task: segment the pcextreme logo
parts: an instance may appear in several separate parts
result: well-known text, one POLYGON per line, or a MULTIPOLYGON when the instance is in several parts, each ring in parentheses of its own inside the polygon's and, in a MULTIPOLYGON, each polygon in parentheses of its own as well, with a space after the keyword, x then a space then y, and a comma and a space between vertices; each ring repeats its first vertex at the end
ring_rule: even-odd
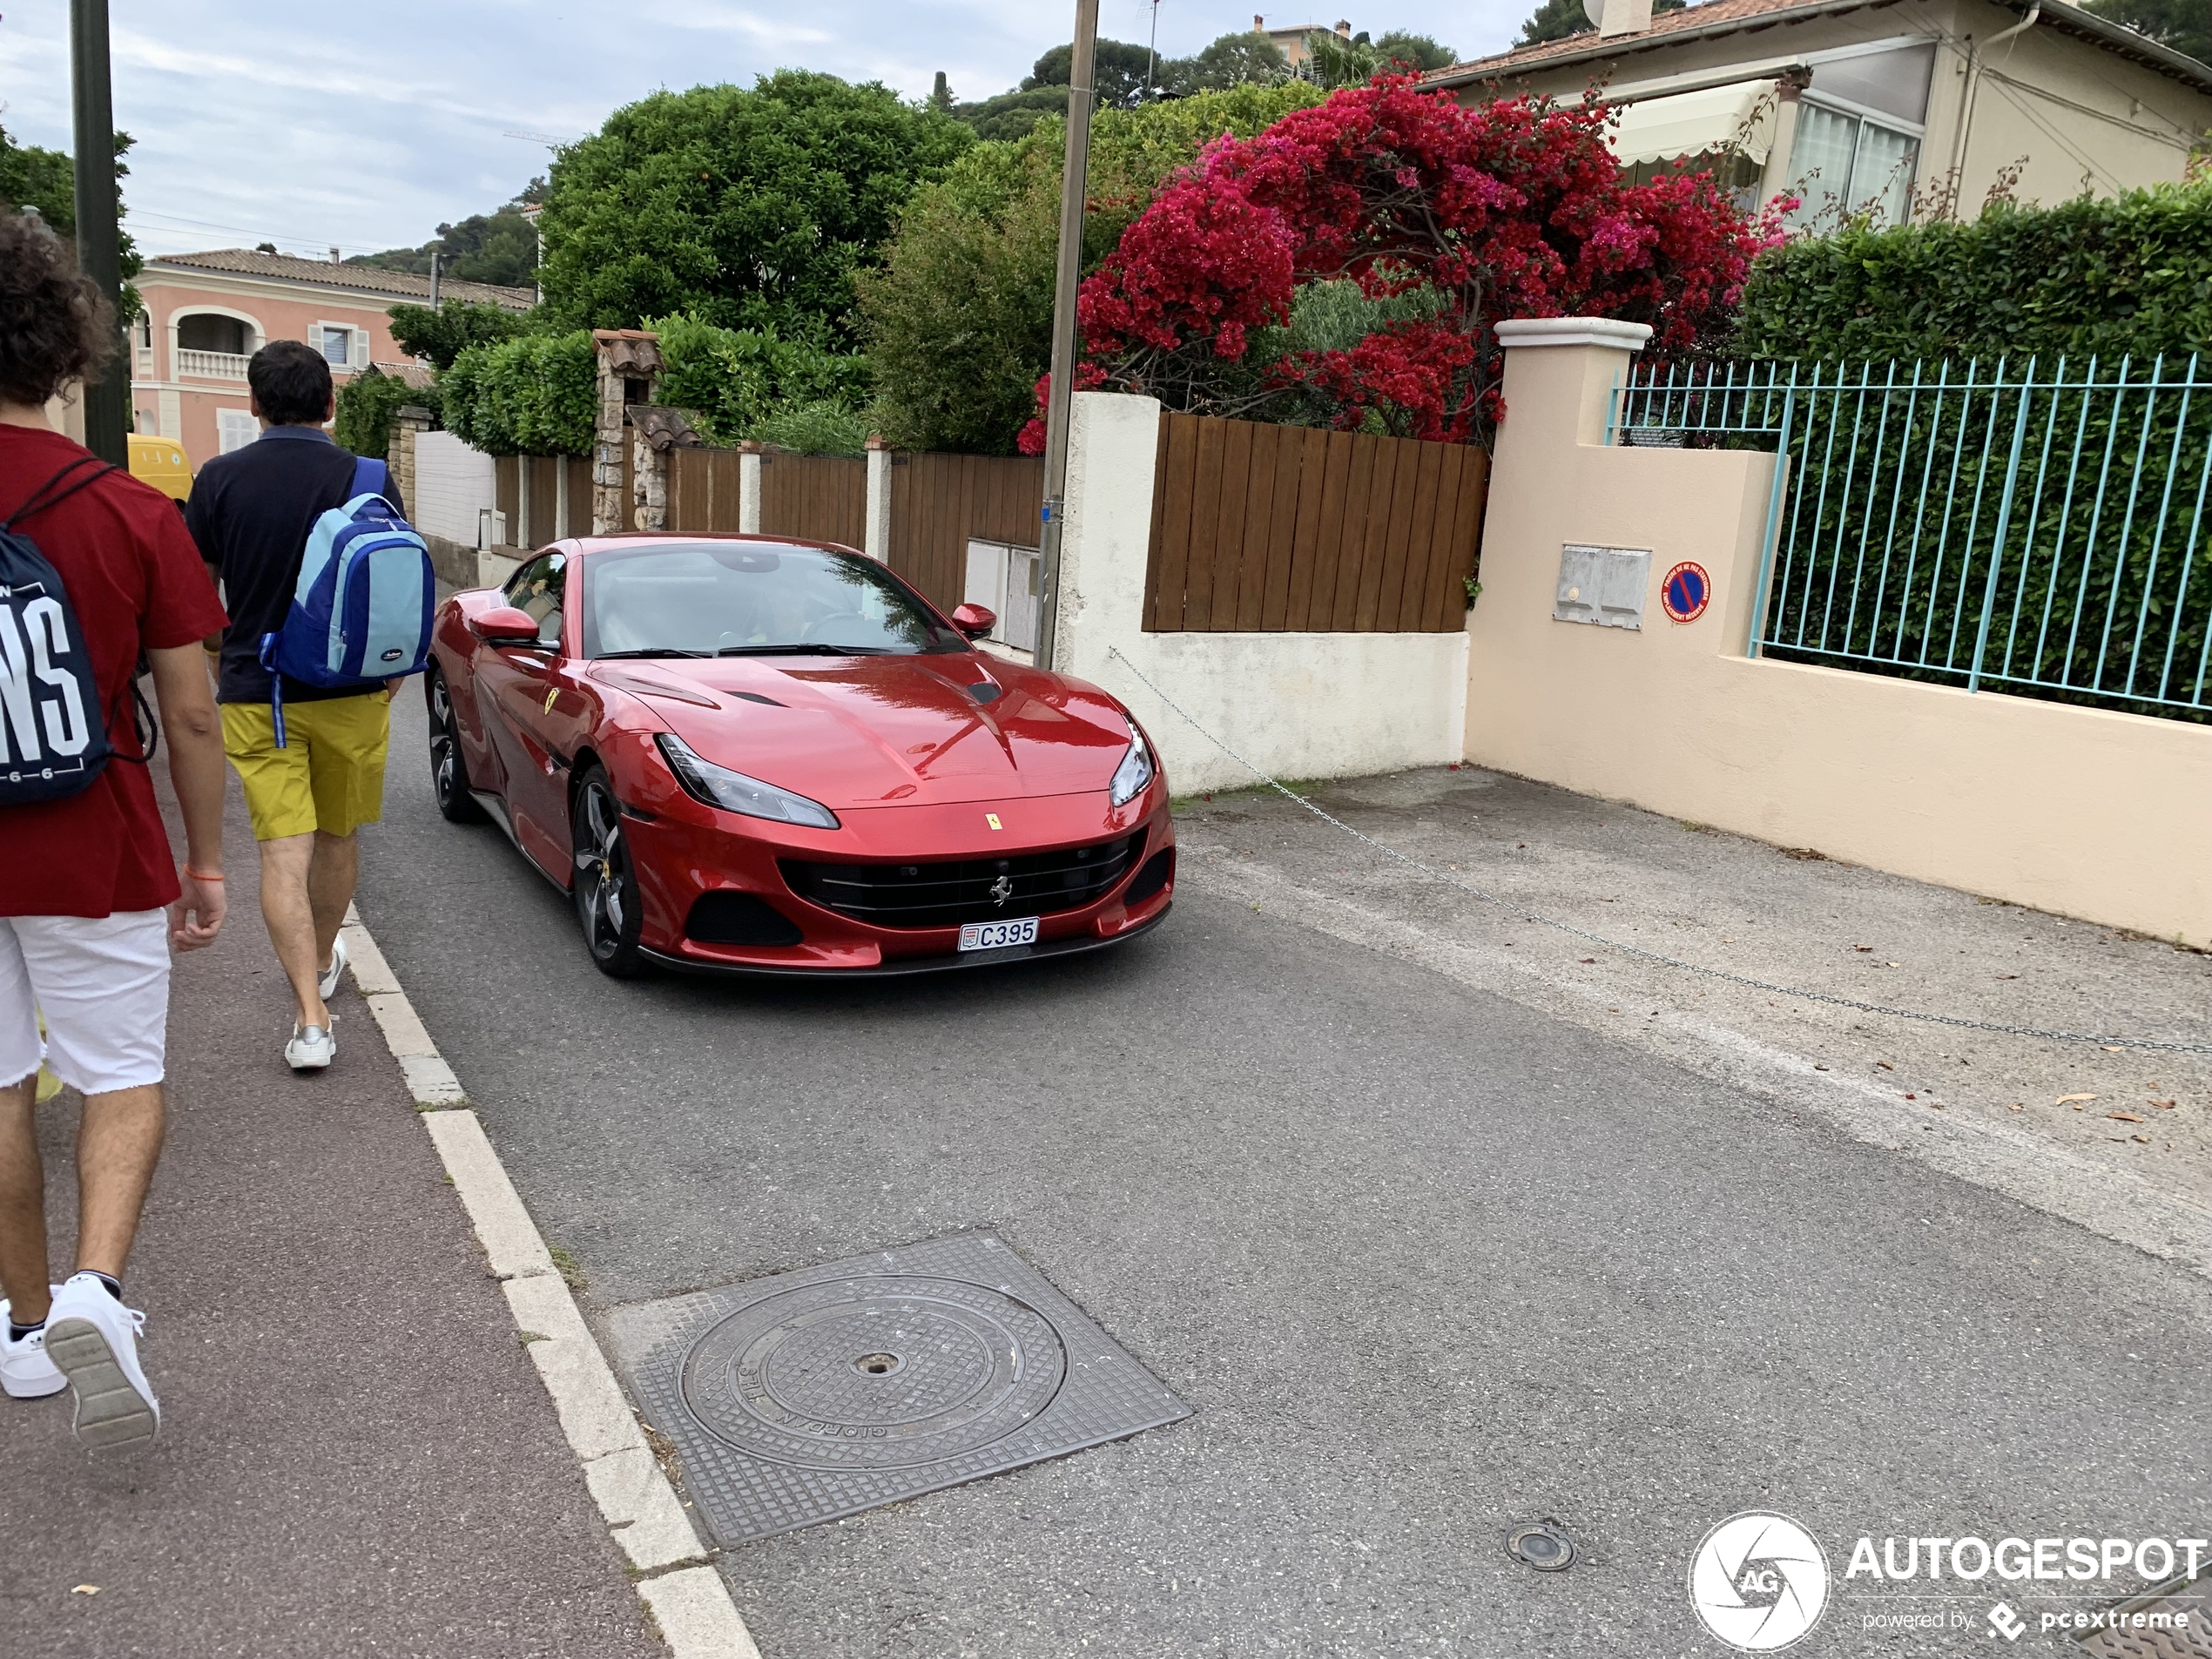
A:
POLYGON ((1709 1531, 1692 1558, 1689 1581, 1689 1598, 1701 1621, 1713 1635, 1738 1651, 1763 1653, 1780 1650, 1800 1640, 1817 1626, 1828 1602, 1829 1568, 1820 1546, 1801 1525, 1784 1516, 1751 1511, 1732 1516, 1709 1531))

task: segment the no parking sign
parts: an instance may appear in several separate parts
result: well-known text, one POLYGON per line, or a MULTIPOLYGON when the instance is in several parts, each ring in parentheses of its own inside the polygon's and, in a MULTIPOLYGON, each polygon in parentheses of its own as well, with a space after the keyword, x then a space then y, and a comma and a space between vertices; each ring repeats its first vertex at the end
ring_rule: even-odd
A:
POLYGON ((1694 562, 1681 562, 1669 570, 1662 581, 1662 597, 1663 609, 1673 622, 1686 624, 1696 620, 1705 610, 1711 594, 1711 579, 1703 566, 1694 562))

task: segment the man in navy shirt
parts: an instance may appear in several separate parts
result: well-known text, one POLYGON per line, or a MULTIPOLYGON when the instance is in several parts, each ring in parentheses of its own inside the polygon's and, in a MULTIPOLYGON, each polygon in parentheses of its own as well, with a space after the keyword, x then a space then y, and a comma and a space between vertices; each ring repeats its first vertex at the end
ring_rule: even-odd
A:
MULTIPOLYGON (((328 998, 335 992, 346 962, 339 929, 356 886, 358 826, 379 819, 388 735, 388 704, 398 680, 374 688, 314 686, 283 678, 287 745, 276 745, 270 672, 260 664, 263 638, 281 631, 293 600, 308 536, 319 516, 352 498, 355 460, 322 429, 335 408, 332 379, 325 360, 300 341, 274 341, 256 352, 247 368, 253 410, 265 428, 257 442, 207 462, 195 477, 185 520, 204 558, 223 582, 231 620, 221 643, 219 682, 226 751, 240 777, 261 859, 260 900, 266 924, 294 995, 294 1027, 284 1055, 295 1071, 320 1070, 335 1056, 328 998)), ((402 517, 404 504, 388 482, 384 497, 402 517)))

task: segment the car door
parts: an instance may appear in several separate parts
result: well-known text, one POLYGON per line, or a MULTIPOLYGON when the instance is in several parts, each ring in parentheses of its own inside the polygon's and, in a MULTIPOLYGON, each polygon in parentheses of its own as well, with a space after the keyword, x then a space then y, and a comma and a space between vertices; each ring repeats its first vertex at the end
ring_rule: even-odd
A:
MULTIPOLYGON (((508 603, 539 621, 539 638, 532 644, 486 644, 479 652, 474 685, 478 705, 501 774, 500 787, 514 835, 527 853, 566 885, 570 859, 566 826, 568 747, 556 746, 549 718, 560 713, 566 679, 562 644, 569 560, 563 552, 541 553, 519 570, 505 589, 508 603)), ((568 723, 572 725, 577 698, 568 692, 568 723)))

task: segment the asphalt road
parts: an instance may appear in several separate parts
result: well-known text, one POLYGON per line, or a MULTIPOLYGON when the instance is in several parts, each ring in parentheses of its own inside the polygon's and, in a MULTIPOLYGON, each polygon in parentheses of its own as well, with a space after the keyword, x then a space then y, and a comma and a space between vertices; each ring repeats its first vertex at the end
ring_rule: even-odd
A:
POLYGON ((367 836, 361 910, 472 1098, 542 1231, 580 1263, 596 1311, 974 1227, 994 1227, 1196 1408, 1187 1421, 1110 1447, 729 1552, 721 1565, 767 1659, 1067 1656, 1719 1655, 1685 1598, 1684 1568, 1706 1529, 1740 1509, 1775 1507, 1823 1540, 1839 1582, 1808 1654, 1990 1652, 1982 1615, 2000 1593, 2033 1613, 2038 1589, 2113 1600, 2141 1586, 1919 1583, 1944 1605, 1839 1575, 1858 1535, 2204 1535, 2212 1509, 2203 1450, 2212 1283, 1628 1044, 1212 892, 1186 887, 1168 925, 1123 950, 1031 971, 820 988, 604 980, 587 961, 566 902, 492 830, 447 826, 431 807, 412 691, 401 713, 384 826, 367 836), (1502 1554, 1511 1525, 1548 1514, 1575 1533, 1587 1557, 1566 1574, 1536 1575, 1502 1554), (1868 1615, 1946 1605, 1971 1615, 1956 1633, 1869 1629, 1868 1615))

